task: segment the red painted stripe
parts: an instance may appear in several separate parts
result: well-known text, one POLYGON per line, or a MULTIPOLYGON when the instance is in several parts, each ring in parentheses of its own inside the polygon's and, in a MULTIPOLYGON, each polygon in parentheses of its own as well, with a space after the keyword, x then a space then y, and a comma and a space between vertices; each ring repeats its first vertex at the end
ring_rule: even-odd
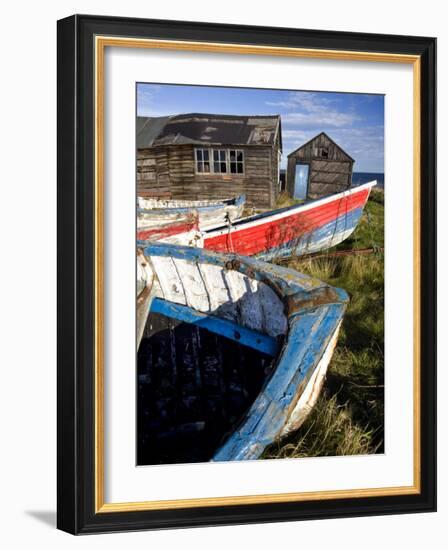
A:
POLYGON ((297 238, 318 228, 355 209, 364 206, 370 193, 370 188, 360 192, 354 193, 323 205, 318 205, 305 211, 297 211, 288 216, 275 220, 268 216, 265 222, 247 228, 243 224, 224 234, 204 238, 204 248, 215 251, 224 252, 233 252, 246 255, 254 255, 278 246, 297 238))
POLYGON ((171 224, 164 226, 160 227, 155 227, 147 229, 143 229, 137 230, 137 240, 151 240, 155 241, 164 238, 197 229, 197 221, 189 221, 176 224, 171 224))

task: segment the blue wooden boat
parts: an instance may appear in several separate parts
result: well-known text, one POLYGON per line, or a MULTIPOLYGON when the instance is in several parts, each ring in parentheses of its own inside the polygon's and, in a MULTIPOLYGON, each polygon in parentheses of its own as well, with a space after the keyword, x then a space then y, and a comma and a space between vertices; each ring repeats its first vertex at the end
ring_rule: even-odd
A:
POLYGON ((138 465, 150 464, 257 459, 268 445, 297 429, 303 422, 317 399, 335 346, 348 298, 346 292, 295 271, 236 254, 221 254, 190 247, 149 242, 140 252, 139 290, 146 298, 141 301, 138 358, 138 465))

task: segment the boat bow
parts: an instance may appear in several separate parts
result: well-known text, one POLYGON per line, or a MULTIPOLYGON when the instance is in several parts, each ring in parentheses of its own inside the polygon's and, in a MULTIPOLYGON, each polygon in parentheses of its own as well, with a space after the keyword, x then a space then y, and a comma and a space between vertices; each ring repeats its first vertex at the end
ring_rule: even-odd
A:
MULTIPOLYGON (((298 272, 255 259, 234 254, 221 254, 190 247, 159 243, 149 243, 144 248, 144 255, 155 267, 160 262, 160 269, 166 270, 168 264, 161 262, 164 258, 174 263, 178 274, 182 272, 181 289, 176 289, 176 281, 161 283, 169 302, 160 308, 160 303, 156 303, 155 311, 166 313, 170 307, 174 316, 181 321, 191 323, 206 323, 206 328, 231 338, 238 338, 245 345, 252 345, 275 357, 271 372, 261 390, 238 424, 225 436, 222 444, 213 455, 212 461, 257 459, 267 446, 300 426, 311 409, 319 393, 336 341, 348 299, 346 292, 298 272), (230 273, 236 273, 249 281, 257 281, 260 285, 268 287, 275 295, 283 310, 284 325, 280 322, 277 328, 271 328, 274 339, 263 339, 259 329, 245 333, 238 331, 235 337, 231 334, 232 328, 224 324, 216 326, 217 315, 228 312, 222 303, 218 308, 212 306, 210 296, 200 296, 208 288, 209 294, 215 292, 208 276, 210 269, 201 266, 211 266, 228 279, 230 273), (196 281, 193 272, 200 275, 196 281), (283 336, 279 341, 276 335, 283 336), (192 303, 198 304, 192 309, 192 303)), ((240 310, 246 306, 242 297, 241 305, 235 305, 240 310)), ((272 305, 271 316, 279 316, 272 305)), ((153 299, 162 294, 153 291, 153 299)), ((152 307, 148 303, 147 312, 152 307)))

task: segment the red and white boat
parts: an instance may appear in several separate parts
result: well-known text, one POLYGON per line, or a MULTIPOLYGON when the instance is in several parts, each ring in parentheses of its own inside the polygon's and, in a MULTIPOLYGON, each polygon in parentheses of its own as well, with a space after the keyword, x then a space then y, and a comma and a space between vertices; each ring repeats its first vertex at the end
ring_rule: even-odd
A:
POLYGON ((284 208, 241 219, 226 227, 212 228, 203 233, 200 245, 206 249, 222 252, 234 252, 238 254, 266 259, 294 254, 299 256, 320 251, 336 245, 348 238, 356 228, 370 194, 371 189, 377 182, 373 181, 343 192, 302 204, 284 208))

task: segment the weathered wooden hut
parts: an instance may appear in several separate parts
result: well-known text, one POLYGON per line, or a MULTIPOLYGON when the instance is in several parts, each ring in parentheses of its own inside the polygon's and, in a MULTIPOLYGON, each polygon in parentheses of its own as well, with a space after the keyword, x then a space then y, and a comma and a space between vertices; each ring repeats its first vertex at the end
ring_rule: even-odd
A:
POLYGON ((272 208, 275 204, 279 191, 280 160, 282 148, 280 116, 243 116, 208 114, 184 114, 168 117, 137 117, 137 192, 142 196, 165 197, 196 200, 203 199, 220 199, 245 194, 247 204, 260 208, 272 208))
POLYGON ((351 184, 354 159, 350 156, 326 134, 322 132, 288 155, 287 176, 286 188, 289 194, 293 197, 300 199, 314 199, 333 194, 349 188, 351 184))

